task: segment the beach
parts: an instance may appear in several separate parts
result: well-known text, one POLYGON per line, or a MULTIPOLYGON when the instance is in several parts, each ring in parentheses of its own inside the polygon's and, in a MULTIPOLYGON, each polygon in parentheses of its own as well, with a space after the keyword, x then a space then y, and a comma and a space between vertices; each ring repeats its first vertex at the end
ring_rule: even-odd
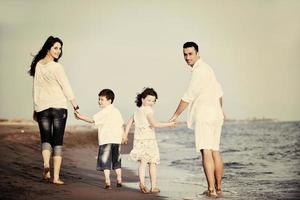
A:
MULTIPOLYGON (((133 135, 131 130, 128 145, 122 145, 123 188, 115 188, 115 175, 112 171, 112 190, 103 190, 104 184, 103 174, 95 170, 98 149, 97 138, 97 130, 89 126, 68 126, 64 137, 63 161, 61 171, 61 179, 65 181, 65 185, 59 186, 41 181, 42 171, 42 159, 40 151, 40 140, 37 124, 19 121, 15 122, 2 122, 0 124, 0 155, 1 159, 0 166, 0 200, 11 199, 99 199, 168 199, 172 200, 183 199, 190 200, 211 199, 201 194, 206 188, 206 181, 202 167, 200 154, 194 150, 194 132, 186 128, 185 124, 180 124, 175 128, 156 129, 161 159, 158 169, 158 185, 162 192, 158 194, 142 194, 138 189, 137 163, 129 159, 129 153, 132 147, 133 135)), ((300 176, 299 164, 300 152, 299 148, 300 122, 254 121, 234 121, 225 123, 223 128, 220 148, 224 163, 223 189, 224 195, 221 199, 300 199, 300 176)), ((149 188, 149 177, 147 173, 146 182, 149 188)))
MULTIPOLYGON (((40 140, 37 124, 11 123, 0 123, 0 155, 1 159, 0 166, 0 200, 11 199, 36 199, 70 199, 74 200, 81 199, 163 199, 163 197, 153 194, 143 195, 137 188, 130 188, 126 187, 126 183, 131 183, 138 184, 138 178, 134 172, 123 167, 123 177, 124 187, 116 189, 115 175, 112 172, 112 190, 104 190, 104 180, 103 175, 95 170, 96 162, 95 157, 98 151, 97 138, 97 130, 83 126, 75 126, 67 127, 64 140, 64 150, 63 161, 61 171, 61 178, 67 184, 59 186, 41 181, 42 173, 42 159, 40 151, 40 140)), ((130 144, 123 147, 122 152, 126 153, 130 147, 130 144)))

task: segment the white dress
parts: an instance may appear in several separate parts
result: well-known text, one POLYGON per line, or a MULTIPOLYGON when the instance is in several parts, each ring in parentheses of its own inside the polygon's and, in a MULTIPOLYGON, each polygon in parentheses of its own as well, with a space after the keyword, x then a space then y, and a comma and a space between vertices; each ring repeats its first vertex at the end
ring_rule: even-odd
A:
POLYGON ((154 163, 158 164, 160 159, 158 145, 156 139, 155 132, 154 128, 150 127, 150 125, 148 121, 146 116, 149 114, 153 113, 153 109, 149 106, 140 106, 134 114, 135 129, 134 134, 133 150, 130 153, 130 157, 132 160, 139 161, 144 161, 148 163, 154 163))

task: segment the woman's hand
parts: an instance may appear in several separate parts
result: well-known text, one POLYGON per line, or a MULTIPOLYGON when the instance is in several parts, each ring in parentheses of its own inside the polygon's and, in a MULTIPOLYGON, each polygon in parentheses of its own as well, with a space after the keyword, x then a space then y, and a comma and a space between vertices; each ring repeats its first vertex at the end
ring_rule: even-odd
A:
POLYGON ((81 115, 79 111, 79 109, 75 110, 74 111, 74 115, 77 120, 81 119, 81 115))

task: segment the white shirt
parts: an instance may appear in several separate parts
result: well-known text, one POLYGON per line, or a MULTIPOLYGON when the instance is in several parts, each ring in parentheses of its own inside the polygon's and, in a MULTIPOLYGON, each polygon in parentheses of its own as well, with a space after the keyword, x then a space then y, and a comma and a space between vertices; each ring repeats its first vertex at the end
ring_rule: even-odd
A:
POLYGON ((121 144, 122 138, 122 136, 124 132, 123 126, 124 122, 122 117, 121 114, 117 108, 116 108, 111 104, 101 110, 93 116, 93 121, 94 119, 95 124, 98 128, 98 141, 99 145, 107 144, 112 143, 117 144, 121 144))
POLYGON ((192 70, 192 74, 190 82, 187 90, 182 98, 182 100, 189 103, 187 120, 187 124, 189 128, 193 129, 196 122, 204 122, 209 123, 213 125, 222 125, 224 120, 222 109, 219 100, 219 98, 223 96, 223 92, 220 84, 216 79, 215 74, 211 67, 200 59, 194 64, 192 70))
POLYGON ((67 101, 74 99, 74 95, 62 65, 53 61, 51 61, 43 66, 39 61, 36 66, 35 73, 33 81, 33 94, 34 110, 38 112, 42 111, 51 107, 58 108, 67 108, 67 101))
POLYGON ((134 139, 155 139, 155 130, 150 125, 147 118, 147 115, 152 114, 154 114, 152 107, 148 106, 141 106, 135 111, 134 115, 135 131, 134 135, 134 139))

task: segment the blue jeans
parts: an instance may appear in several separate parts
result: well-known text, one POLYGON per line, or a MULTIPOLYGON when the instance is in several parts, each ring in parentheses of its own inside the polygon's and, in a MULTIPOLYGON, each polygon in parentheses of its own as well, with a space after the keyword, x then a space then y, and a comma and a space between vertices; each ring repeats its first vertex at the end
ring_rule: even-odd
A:
POLYGON ((99 146, 99 149, 97 163, 97 167, 95 168, 99 171, 108 170, 114 169, 113 170, 121 168, 121 163, 120 148, 120 144, 117 144, 112 143, 108 144, 104 144, 99 146))
POLYGON ((61 155, 62 146, 63 144, 63 140, 65 129, 67 118, 67 109, 61 108, 49 108, 47 109, 36 113, 37 115, 37 121, 39 126, 42 145, 42 150, 47 149, 51 150, 51 146, 54 150, 54 155, 61 155))

